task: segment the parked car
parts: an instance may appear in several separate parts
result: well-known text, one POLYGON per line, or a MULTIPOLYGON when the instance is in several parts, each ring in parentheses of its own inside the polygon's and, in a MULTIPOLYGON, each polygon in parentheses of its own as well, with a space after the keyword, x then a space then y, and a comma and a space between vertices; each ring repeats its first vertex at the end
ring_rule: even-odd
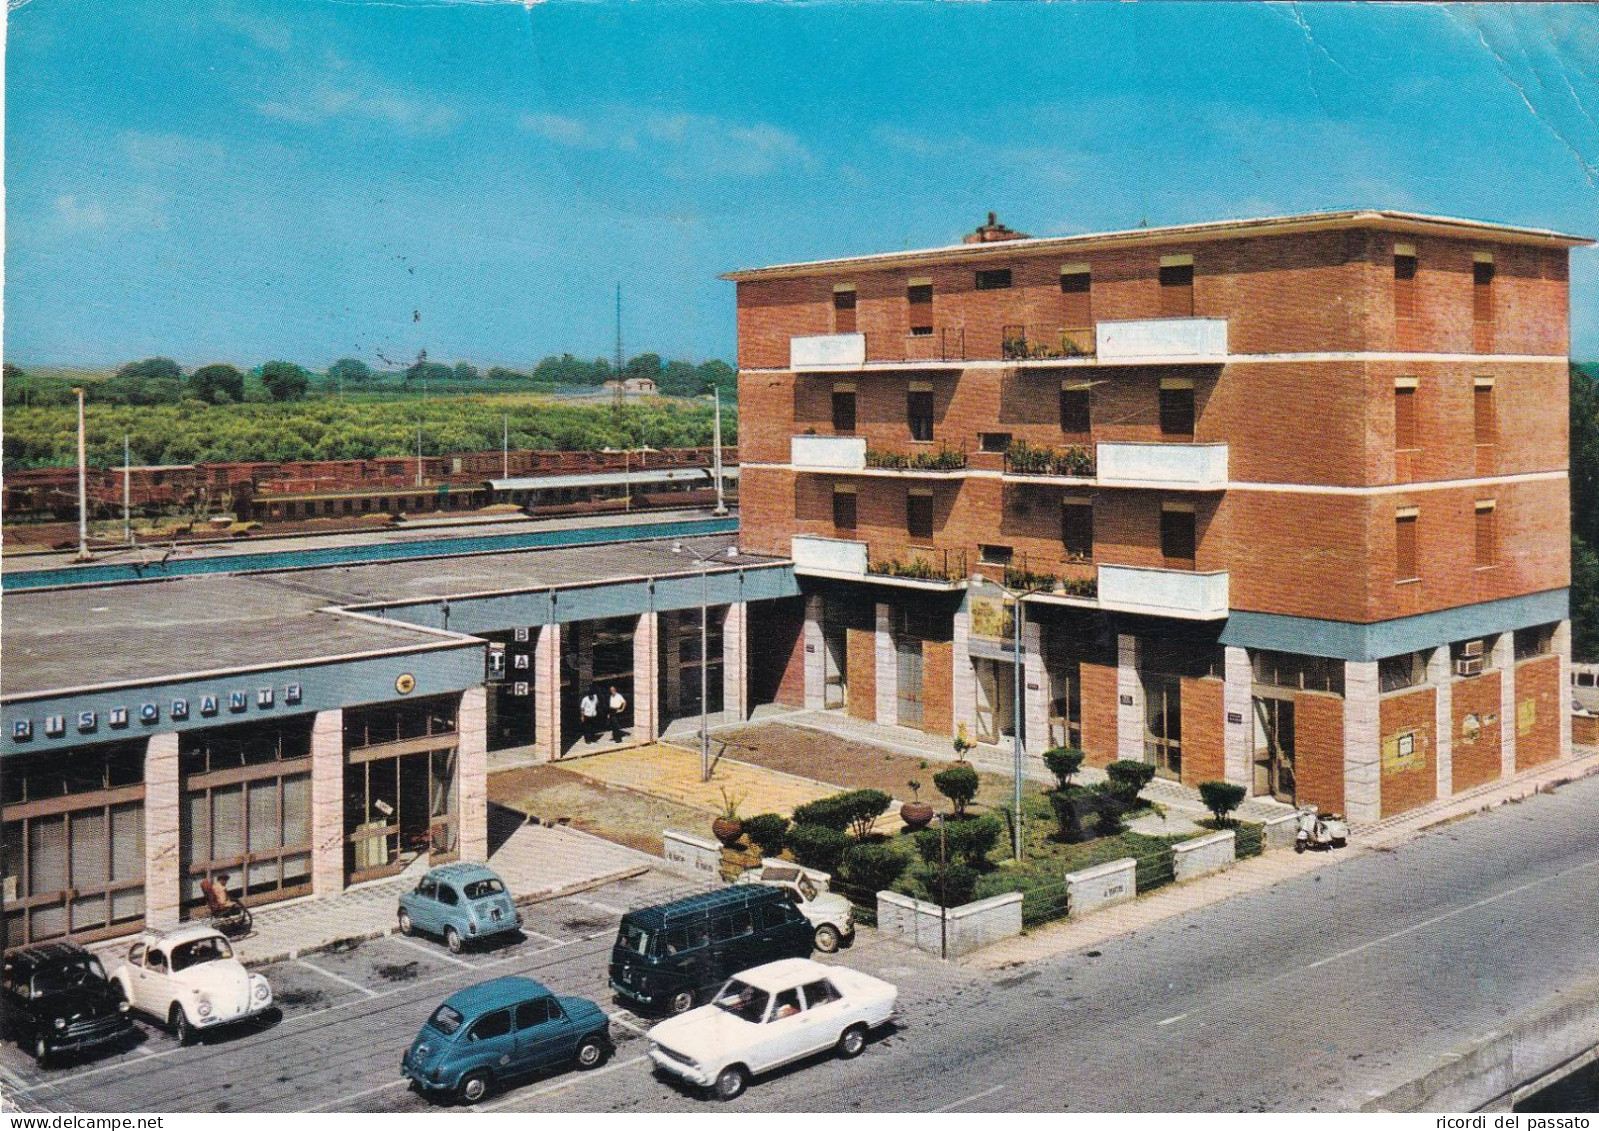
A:
POLYGON ((401 1060, 401 1074, 427 1093, 452 1093, 464 1103, 476 1103, 509 1078, 568 1063, 585 1070, 601 1066, 613 1050, 607 1015, 593 1002, 582 998, 557 996, 539 982, 522 977, 504 977, 471 986, 449 997, 428 1019, 401 1060))
POLYGON ((810 957, 814 932, 805 917, 781 889, 756 884, 734 885, 703 894, 626 913, 621 921, 609 968, 609 988, 632 1006, 682 1014, 734 972, 786 957, 810 957))
POLYGON ((132 1008, 167 1025, 183 1045, 192 1043, 199 1033, 256 1018, 270 1009, 273 1003, 271 988, 265 976, 247 971, 234 956, 230 943, 222 933, 207 925, 189 925, 164 933, 147 930, 130 947, 126 962, 112 976, 132 1008))
POLYGON ((709 1090, 719 1099, 730 1100, 742 1093, 753 1076, 833 1047, 845 1059, 862 1053, 870 1030, 886 1023, 893 1016, 898 990, 887 982, 851 969, 827 966, 809 959, 788 959, 749 969, 730 979, 717 993, 712 1003, 653 1026, 649 1031, 650 1055, 657 1069, 709 1090))
POLYGON ((7 1035, 31 1053, 42 1068, 63 1053, 86 1051, 128 1037, 133 1031, 128 1002, 111 983, 99 959, 77 944, 63 942, 43 944, 6 953, 0 977, 0 1005, 7 1035))
POLYGON ((814 949, 823 953, 833 953, 854 937, 853 908, 847 899, 829 890, 830 878, 826 873, 818 872, 779 860, 763 860, 762 867, 747 870, 738 877, 737 883, 758 883, 783 889, 814 929, 814 949))
POLYGON ((525 920, 515 907, 504 883, 496 873, 482 864, 460 862, 433 868, 423 876, 414 890, 403 893, 399 896, 398 925, 401 934, 410 935, 420 932, 443 937, 449 949, 456 954, 469 942, 519 930, 525 920))

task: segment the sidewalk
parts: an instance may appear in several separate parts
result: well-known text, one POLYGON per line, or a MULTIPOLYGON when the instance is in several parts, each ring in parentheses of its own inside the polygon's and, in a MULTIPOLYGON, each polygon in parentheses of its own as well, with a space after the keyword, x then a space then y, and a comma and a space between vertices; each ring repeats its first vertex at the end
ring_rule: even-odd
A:
MULTIPOLYGON (((232 941, 236 956, 247 965, 263 965, 326 949, 342 942, 379 937, 395 930, 399 893, 414 887, 425 867, 417 863, 401 875, 352 887, 333 898, 305 897, 253 908, 254 930, 249 936, 232 941)), ((490 856, 488 863, 502 878, 520 906, 590 889, 638 875, 663 862, 656 858, 572 829, 518 823, 502 843, 490 856)), ((125 937, 96 944, 91 947, 112 968, 125 955, 132 938, 125 937)), ((491 826, 500 818, 491 814, 491 826)))

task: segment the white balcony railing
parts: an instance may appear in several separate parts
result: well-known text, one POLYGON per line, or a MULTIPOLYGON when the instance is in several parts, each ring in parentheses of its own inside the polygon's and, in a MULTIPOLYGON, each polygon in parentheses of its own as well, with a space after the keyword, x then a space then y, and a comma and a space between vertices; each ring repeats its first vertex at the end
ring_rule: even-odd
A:
POLYGON ((796 570, 802 572, 814 571, 832 575, 867 576, 868 550, 865 542, 835 539, 816 536, 797 535, 792 538, 791 554, 796 570))
POLYGON ((1098 597, 1101 607, 1114 610, 1204 620, 1225 618, 1228 613, 1228 574, 1224 572, 1205 572, 1107 565, 1098 568, 1098 597))
POLYGON ((863 366, 866 360, 866 339, 863 333, 851 333, 813 336, 792 337, 790 343, 790 368, 795 370, 806 369, 847 369, 863 366))
POLYGON ((848 471, 863 470, 866 466, 866 441, 864 437, 801 435, 791 437, 791 464, 797 469, 848 471))
POLYGON ((1209 489, 1225 488, 1228 480, 1228 448, 1227 444, 1143 443, 1110 442, 1098 444, 1096 458, 1097 476, 1103 486, 1140 486, 1209 489))
POLYGON ((1097 359, 1100 363, 1139 363, 1157 361, 1192 362, 1224 359, 1227 353, 1227 322, 1223 319, 1193 318, 1158 319, 1099 322, 1096 327, 1097 359))

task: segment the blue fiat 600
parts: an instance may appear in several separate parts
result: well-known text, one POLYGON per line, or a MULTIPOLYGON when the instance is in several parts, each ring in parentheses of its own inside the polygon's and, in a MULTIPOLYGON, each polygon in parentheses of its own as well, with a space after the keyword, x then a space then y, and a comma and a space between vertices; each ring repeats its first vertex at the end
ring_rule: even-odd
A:
POLYGON ((467 942, 518 930, 523 923, 502 880, 491 870, 481 864, 455 863, 434 868, 424 875, 415 889, 399 896, 398 928, 405 936, 420 932, 443 937, 451 952, 459 952, 467 942))
POLYGON ((475 1103, 510 1078, 565 1064, 588 1070, 603 1064, 612 1051, 608 1016, 593 1002, 579 997, 557 997, 541 983, 524 977, 504 977, 472 986, 449 997, 426 1022, 402 1059, 401 1074, 427 1093, 451 1093, 464 1103, 475 1103))

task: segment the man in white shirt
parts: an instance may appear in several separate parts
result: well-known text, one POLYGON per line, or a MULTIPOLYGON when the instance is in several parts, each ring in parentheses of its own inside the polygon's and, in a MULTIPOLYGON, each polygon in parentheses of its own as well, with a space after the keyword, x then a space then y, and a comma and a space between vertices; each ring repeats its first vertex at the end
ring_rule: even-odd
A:
POLYGON ((599 695, 595 689, 591 688, 581 699, 579 704, 582 730, 584 741, 590 743, 594 742, 597 736, 599 724, 599 695))
POLYGON ((627 708, 627 702, 625 698, 613 684, 609 689, 609 697, 608 704, 612 741, 621 741, 623 737, 623 714, 627 708))

